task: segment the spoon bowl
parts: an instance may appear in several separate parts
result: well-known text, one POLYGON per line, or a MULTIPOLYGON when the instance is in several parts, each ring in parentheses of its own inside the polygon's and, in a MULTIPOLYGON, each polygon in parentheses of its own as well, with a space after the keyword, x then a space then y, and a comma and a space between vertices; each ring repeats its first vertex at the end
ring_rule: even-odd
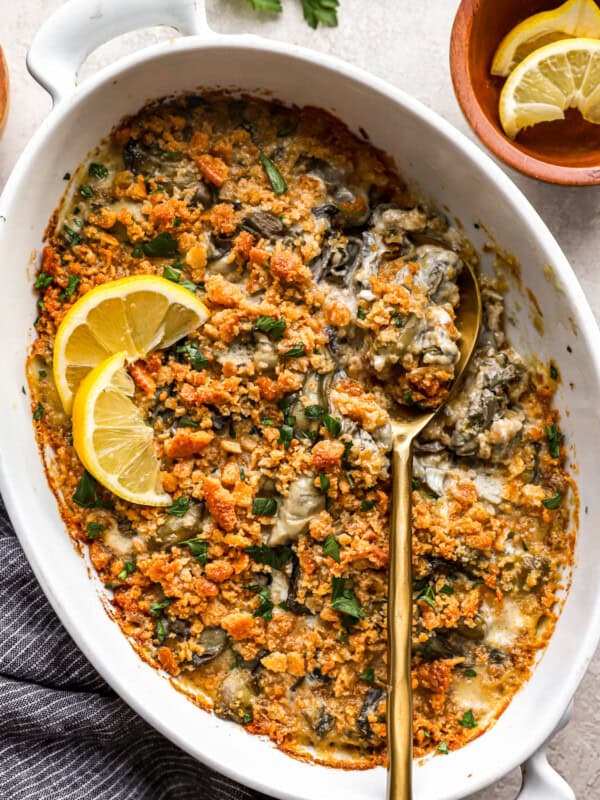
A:
POLYGON ((392 472, 392 507, 390 537, 390 560, 388 594, 388 674, 387 717, 388 757, 388 800, 412 800, 412 738, 411 643, 412 619, 412 588, 411 565, 412 544, 411 513, 412 451, 414 439, 445 406, 459 388, 476 346, 482 322, 482 303, 480 290, 474 270, 469 264, 465 264, 459 281, 460 301, 455 322, 460 334, 459 346, 460 354, 455 369, 455 378, 446 400, 439 407, 425 411, 407 407, 399 408, 396 416, 391 419, 393 439, 392 472))

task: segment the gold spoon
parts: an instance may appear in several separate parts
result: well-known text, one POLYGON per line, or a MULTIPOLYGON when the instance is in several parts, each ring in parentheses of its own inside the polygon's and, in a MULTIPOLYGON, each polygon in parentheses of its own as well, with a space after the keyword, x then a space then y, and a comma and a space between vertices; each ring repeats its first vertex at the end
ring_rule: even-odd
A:
POLYGON ((412 589, 411 562, 411 508, 412 448, 414 439, 443 407, 457 390, 475 348, 482 321, 482 302, 478 283, 473 268, 465 264, 459 282, 461 297, 455 323, 461 337, 459 341, 460 357, 455 369, 455 378, 448 396, 439 408, 424 411, 403 407, 396 418, 391 419, 393 440, 392 476, 393 480, 388 593, 388 682, 387 705, 388 778, 387 800, 412 800, 412 743, 413 739, 411 673, 412 589))

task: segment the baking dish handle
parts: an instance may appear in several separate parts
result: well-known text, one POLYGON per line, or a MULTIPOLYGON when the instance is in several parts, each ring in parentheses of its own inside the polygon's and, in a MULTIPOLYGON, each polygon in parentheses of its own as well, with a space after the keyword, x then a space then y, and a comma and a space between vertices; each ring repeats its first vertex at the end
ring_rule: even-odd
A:
MULTIPOLYGON (((517 800, 575 800, 575 793, 568 784, 553 768, 549 763, 547 757, 547 748, 550 742, 551 737, 544 744, 522 767, 522 785, 517 800)), ((552 735, 553 736, 567 724, 570 719, 572 711, 572 702, 552 735)))
POLYGON ((33 78, 50 93, 55 104, 75 90, 78 71, 89 54, 98 47, 119 35, 143 28, 161 25, 172 27, 185 35, 210 34, 205 15, 204 0, 67 0, 42 26, 34 38, 27 55, 27 66, 33 78))

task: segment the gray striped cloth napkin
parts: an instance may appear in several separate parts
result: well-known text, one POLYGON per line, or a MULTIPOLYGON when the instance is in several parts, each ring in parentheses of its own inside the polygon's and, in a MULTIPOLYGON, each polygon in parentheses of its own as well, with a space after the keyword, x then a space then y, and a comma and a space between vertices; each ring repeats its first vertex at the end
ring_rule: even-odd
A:
POLYGON ((0 502, 0 800, 148 800, 268 800, 265 796, 235 784, 198 763, 147 725, 108 687, 71 640, 41 591, 20 547, 3 506, 0 502))

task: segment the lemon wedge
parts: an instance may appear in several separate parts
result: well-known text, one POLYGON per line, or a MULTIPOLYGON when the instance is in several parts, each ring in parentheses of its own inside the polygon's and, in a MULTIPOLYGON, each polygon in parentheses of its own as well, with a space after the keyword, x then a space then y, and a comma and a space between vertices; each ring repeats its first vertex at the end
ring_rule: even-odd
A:
POLYGON ((171 504, 171 498, 162 488, 160 477, 160 464, 154 452, 154 438, 152 428, 146 424, 142 413, 132 400, 134 392, 134 383, 125 368, 127 352, 119 352, 100 363, 85 376, 76 393, 73 404, 73 444, 80 459, 90 474, 103 486, 119 497, 132 503, 154 506, 163 506, 171 504))
POLYGON ((579 38, 558 41, 541 48, 528 56, 510 75, 503 88, 500 99, 500 117, 503 128, 509 137, 514 138, 520 130, 540 122, 564 119, 564 111, 569 108, 578 108, 585 120, 594 123, 600 123, 600 40, 579 38))
POLYGON ((569 0, 555 9, 539 13, 526 19, 510 31, 502 41, 495 54, 491 70, 492 74, 507 77, 517 65, 532 52, 550 43, 570 37, 600 38, 600 9, 593 0, 569 0))
POLYGON ((114 353, 124 351, 129 361, 144 357, 153 350, 169 346, 204 323, 210 313, 205 305, 189 290, 163 278, 150 275, 141 275, 123 278, 100 285, 86 293, 67 313, 59 326, 54 344, 53 367, 54 378, 61 401, 66 412, 70 412, 76 388, 91 369, 114 353))

